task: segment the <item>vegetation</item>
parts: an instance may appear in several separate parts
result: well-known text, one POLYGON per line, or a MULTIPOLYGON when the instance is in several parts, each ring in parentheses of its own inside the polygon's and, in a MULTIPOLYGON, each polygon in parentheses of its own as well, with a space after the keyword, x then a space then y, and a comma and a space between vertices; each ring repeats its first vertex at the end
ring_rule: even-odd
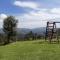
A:
POLYGON ((57 44, 50 44, 46 42, 45 42, 42 40, 37 40, 35 41, 29 41, 17 42, 7 45, 4 46, 0 46, 0 60, 60 60, 60 44, 55 43, 57 44))
POLYGON ((7 37, 7 41, 4 42, 4 44, 8 44, 10 39, 10 36, 12 36, 16 34, 16 30, 17 20, 12 16, 8 16, 5 20, 4 18, 3 27, 3 31, 6 33, 7 37))
MULTIPOLYGON (((0 38, 0 44, 3 41, 5 46, 1 46, 0 47, 0 60, 60 60, 60 43, 59 45, 56 41, 56 44, 55 41, 53 45, 51 42, 51 44, 48 42, 40 38, 43 37, 41 35, 37 35, 37 34, 32 32, 32 31, 29 32, 25 35, 24 40, 26 37, 26 40, 33 40, 31 41, 22 41, 9 44, 10 45, 5 45, 9 43, 10 43, 11 36, 12 36, 16 35, 16 31, 17 21, 13 16, 11 16, 7 17, 5 20, 4 18, 3 26, 3 30, 5 33, 5 35, 8 35, 7 36, 7 40, 6 40, 6 36, 5 37, 5 38, 4 37, 4 34, 2 35, 0 33, 0 37, 1 39, 2 38, 1 40, 0 38), (42 40, 37 40, 40 39, 42 40), (3 38, 5 39, 4 40, 3 39, 3 38)), ((16 40, 15 38, 14 42, 16 40)), ((44 35, 43 38, 45 37, 44 35)))
POLYGON ((25 39, 27 40, 31 40, 29 39, 34 40, 40 39, 45 37, 40 34, 39 35, 36 33, 34 33, 31 31, 25 35, 25 39))

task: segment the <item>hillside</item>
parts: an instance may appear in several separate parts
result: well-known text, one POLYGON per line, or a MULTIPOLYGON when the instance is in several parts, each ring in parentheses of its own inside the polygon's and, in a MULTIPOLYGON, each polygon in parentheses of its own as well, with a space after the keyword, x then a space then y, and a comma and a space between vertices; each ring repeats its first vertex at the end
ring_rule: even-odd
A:
MULTIPOLYGON (((46 28, 45 27, 41 27, 39 28, 30 29, 28 28, 17 28, 17 33, 19 34, 20 33, 25 34, 31 31, 38 34, 41 33, 45 32, 46 30, 46 28)), ((1 33, 3 33, 3 29, 1 27, 0 32, 1 33)))
POLYGON ((4 46, 0 46, 0 60, 60 60, 60 44, 50 44, 46 42, 45 43, 42 39, 42 41, 38 40, 36 41, 30 41, 18 42, 12 43, 8 45, 4 46))
MULTIPOLYGON (((18 39, 24 39, 25 35, 31 31, 34 33, 38 33, 36 34, 39 35, 44 36, 46 31, 46 28, 45 27, 42 27, 33 29, 23 28, 17 28, 16 32, 17 30, 17 36, 16 34, 17 38, 18 39)), ((1 34, 5 35, 2 28, 1 30, 0 28, 0 34, 1 34)))

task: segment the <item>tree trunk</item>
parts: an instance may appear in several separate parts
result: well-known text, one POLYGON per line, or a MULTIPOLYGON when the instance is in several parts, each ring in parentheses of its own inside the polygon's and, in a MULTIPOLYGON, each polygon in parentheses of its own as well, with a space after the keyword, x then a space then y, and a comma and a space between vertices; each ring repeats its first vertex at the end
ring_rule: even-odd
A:
POLYGON ((7 40, 5 40, 4 45, 9 44, 10 38, 10 34, 7 34, 7 40))
POLYGON ((7 39, 7 45, 9 42, 10 38, 10 34, 8 34, 7 39))

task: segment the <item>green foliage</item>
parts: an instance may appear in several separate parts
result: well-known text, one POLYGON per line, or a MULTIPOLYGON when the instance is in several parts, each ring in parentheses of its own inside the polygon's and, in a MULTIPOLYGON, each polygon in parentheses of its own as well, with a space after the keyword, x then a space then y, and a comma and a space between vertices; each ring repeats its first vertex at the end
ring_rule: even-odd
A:
POLYGON ((30 32, 25 35, 25 40, 30 40, 31 39, 32 41, 33 33, 31 30, 30 32))
POLYGON ((15 18, 16 17, 10 16, 8 16, 5 20, 4 18, 3 26, 3 30, 7 36, 7 41, 5 41, 5 44, 9 43, 10 36, 16 35, 16 31, 17 21, 15 18))
POLYGON ((58 28, 57 31, 57 35, 60 36, 60 28, 58 28))
POLYGON ((44 39, 45 37, 40 34, 39 35, 36 33, 34 33, 31 31, 24 36, 26 36, 26 40, 35 40, 40 39, 44 39))
POLYGON ((50 44, 42 40, 34 40, 36 41, 31 41, 17 42, 13 43, 9 45, 4 46, 0 46, 0 60, 60 60, 60 44, 50 44))

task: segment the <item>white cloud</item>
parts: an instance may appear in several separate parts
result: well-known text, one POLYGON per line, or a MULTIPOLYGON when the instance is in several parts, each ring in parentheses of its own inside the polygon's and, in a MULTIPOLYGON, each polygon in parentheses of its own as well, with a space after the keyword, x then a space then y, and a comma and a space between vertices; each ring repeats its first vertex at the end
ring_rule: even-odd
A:
POLYGON ((20 7, 29 8, 35 9, 39 7, 40 6, 36 3, 32 2, 27 2, 15 1, 14 4, 15 5, 20 7))
MULTIPOLYGON (((26 13, 21 15, 17 14, 19 15, 15 17, 17 18, 19 22, 18 23, 18 27, 21 28, 33 28, 42 27, 46 27, 46 22, 49 21, 60 21, 60 10, 59 12, 60 8, 54 8, 50 9, 40 9, 36 11, 32 10, 34 11, 29 11, 29 13, 26 13)), ((0 27, 2 27, 3 21, 3 19, 7 17, 7 15, 5 14, 0 14, 0 27)))
POLYGON ((51 11, 51 13, 60 14, 60 8, 52 8, 54 9, 51 9, 50 13, 51 11))
POLYGON ((7 16, 6 14, 0 14, 0 28, 2 28, 3 24, 3 20, 8 17, 7 16))
POLYGON ((29 28, 33 28, 42 27, 46 27, 46 22, 49 21, 60 21, 60 14, 57 14, 50 11, 53 9, 41 9, 37 11, 32 11, 28 13, 24 14, 20 16, 17 16, 18 20, 19 20, 18 27, 29 28), (51 12, 51 13, 50 14, 50 12, 51 12))
POLYGON ((0 19, 8 18, 7 17, 7 15, 5 14, 0 14, 0 19))

